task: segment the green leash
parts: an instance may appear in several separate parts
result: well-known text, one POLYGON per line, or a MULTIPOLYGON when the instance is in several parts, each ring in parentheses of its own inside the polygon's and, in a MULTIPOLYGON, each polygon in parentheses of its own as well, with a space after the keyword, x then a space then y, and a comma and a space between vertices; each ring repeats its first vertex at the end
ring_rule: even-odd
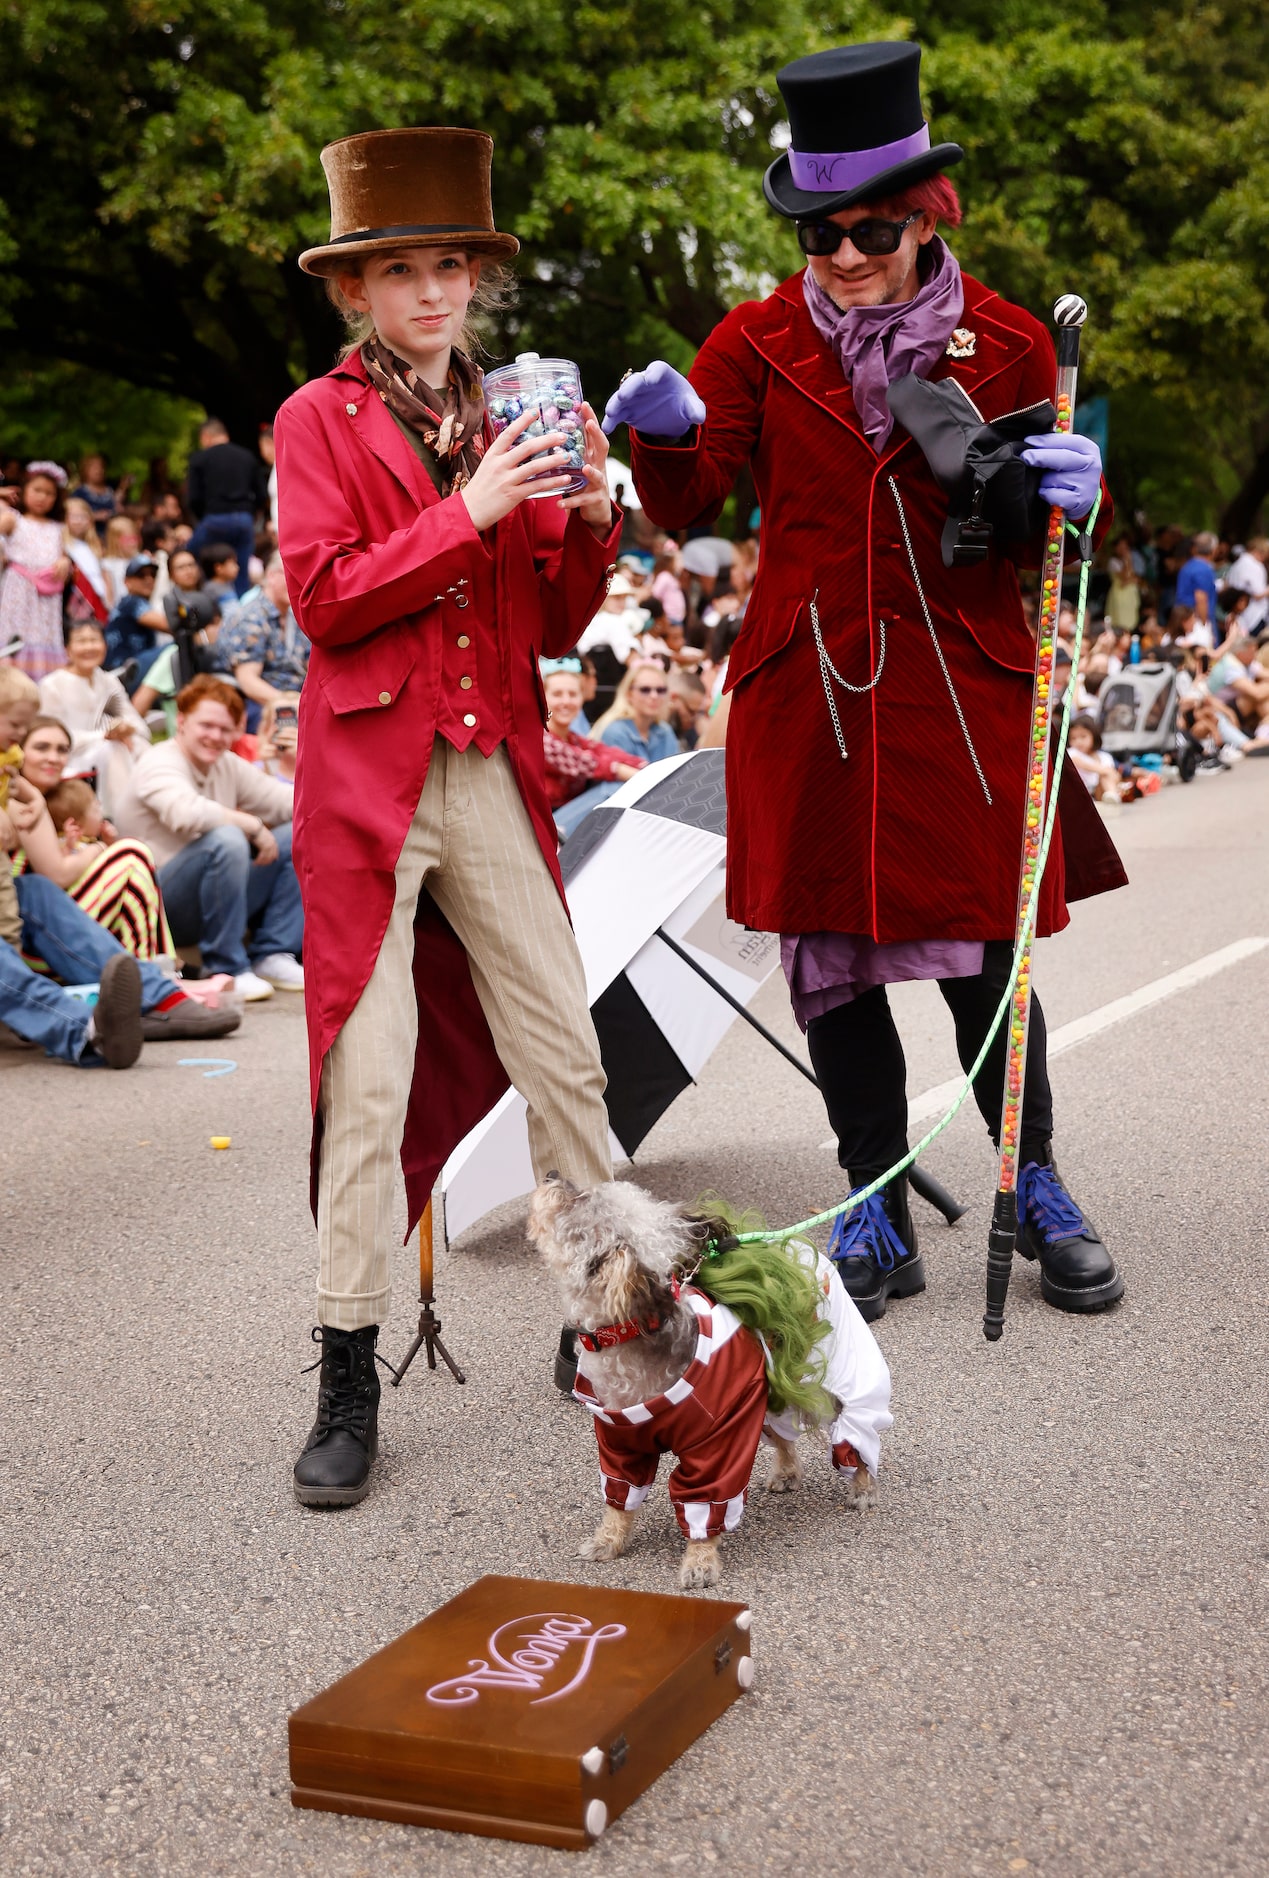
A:
MULTIPOLYGON (((1080 572, 1072 662, 1072 678, 1063 701, 1053 779, 1032 891, 1027 900, 1012 963, 1009 982, 976 1059, 954 1101, 943 1116, 904 1157, 868 1185, 848 1195, 842 1203, 785 1228, 746 1232, 707 1246, 705 1259, 740 1245, 782 1243, 832 1221, 865 1202, 903 1172, 949 1127, 972 1092, 973 1084, 1012 1003, 1020 964, 1031 938, 1058 807, 1059 781, 1068 738, 1073 694, 1083 640, 1091 556, 1085 552, 1080 572)), ((1067 521, 1067 532, 1084 546, 1090 539, 1102 501, 1099 495, 1082 529, 1067 521)))

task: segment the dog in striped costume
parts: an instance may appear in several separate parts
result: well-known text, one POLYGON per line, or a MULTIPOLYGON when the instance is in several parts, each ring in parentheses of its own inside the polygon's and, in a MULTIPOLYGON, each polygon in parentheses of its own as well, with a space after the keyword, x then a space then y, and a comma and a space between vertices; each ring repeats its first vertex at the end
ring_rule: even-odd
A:
POLYGON ((881 1434, 891 1426, 889 1372, 875 1340, 827 1260, 808 1244, 766 1251, 767 1257, 793 1260, 811 1326, 808 1384, 796 1406, 773 1400, 771 1339, 778 1335, 776 1319, 764 1324, 761 1308, 740 1314, 711 1295, 708 1270, 698 1276, 705 1224, 631 1184, 610 1182, 585 1192, 552 1175, 534 1192, 528 1234, 560 1286, 567 1319, 579 1332, 578 1398, 592 1413, 598 1443, 604 1511, 597 1531, 580 1546, 580 1556, 602 1563, 623 1554, 664 1452, 678 1459, 669 1479, 670 1499, 687 1543, 678 1581, 687 1590, 719 1583, 721 1538, 740 1524, 758 1446, 765 1440, 776 1454, 767 1490, 788 1491, 802 1478, 795 1443, 810 1424, 826 1432, 835 1467, 846 1479, 852 1503, 862 1509, 874 1504, 881 1434))

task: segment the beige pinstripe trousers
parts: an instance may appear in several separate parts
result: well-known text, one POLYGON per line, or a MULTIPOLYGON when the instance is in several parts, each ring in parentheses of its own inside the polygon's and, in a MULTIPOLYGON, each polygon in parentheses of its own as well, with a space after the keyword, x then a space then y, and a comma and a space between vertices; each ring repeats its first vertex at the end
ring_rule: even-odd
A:
POLYGON ((319 1320, 340 1329, 383 1323, 389 1307, 395 1178, 417 1041, 417 1018, 412 977, 414 911, 424 883, 466 949, 476 990, 503 1065, 527 1103, 531 1158, 538 1178, 554 1168, 584 1187, 611 1178, 604 1077, 576 942, 519 792, 504 745, 486 759, 474 744, 461 754, 438 736, 420 802, 397 864, 395 906, 369 983, 325 1059, 320 1090, 323 1130, 318 1198, 319 1320))

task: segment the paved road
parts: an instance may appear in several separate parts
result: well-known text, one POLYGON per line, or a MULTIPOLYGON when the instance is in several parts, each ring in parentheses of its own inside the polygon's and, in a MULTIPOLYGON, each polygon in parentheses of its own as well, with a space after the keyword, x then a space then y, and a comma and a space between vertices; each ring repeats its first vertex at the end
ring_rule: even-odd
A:
MULTIPOLYGON (((1265 1386, 1269 1315, 1263 1279, 1268 950, 1072 1049, 1055 1063, 1063 1167, 1127 1270, 1125 1304, 1089 1322, 1044 1307, 1032 1267, 1018 1268, 1004 1343, 989 1349, 979 1331, 991 1162, 977 1121, 964 1115, 927 1161, 973 1208, 955 1233, 921 1210, 932 1285, 880 1327, 896 1388, 881 1511, 850 1518, 821 1462, 794 1501, 758 1496, 728 1554, 724 1593, 753 1603, 756 1688, 585 1856, 589 1870, 927 1874, 1262 1874, 1266 1866, 1265 1386)), ((153 1877, 563 1873, 570 1855, 293 1811, 286 1800, 288 1710, 485 1571, 580 1577, 571 1552, 594 1511, 590 1428, 548 1385, 555 1311, 510 1214, 455 1247, 442 1273, 445 1329, 472 1372, 468 1389, 420 1373, 386 1403, 382 1478, 368 1502, 339 1516, 304 1513, 292 1501, 287 1470, 310 1417, 311 1232, 305 1206, 306 1086, 299 1001, 278 997, 226 1049, 238 1071, 211 1081, 154 1047, 130 1075, 84 1074, 4 1051, 3 1271, 0 1555, 4 1874, 153 1877)), ((1056 1026, 1245 935, 1269 935, 1269 764, 1252 764, 1125 810, 1116 822, 1133 889, 1078 910, 1067 935, 1044 946, 1036 977, 1056 1026)), ((739 1026, 640 1153, 639 1177, 661 1194, 690 1197, 711 1183, 785 1221, 839 1196, 815 1093, 739 1026)), ((916 1092, 956 1069, 938 996, 910 986, 898 996, 916 1092)), ((614 1581, 672 1590, 678 1545, 663 1497, 614 1581)), ((402 1253, 400 1300, 384 1344, 395 1355, 410 1330, 410 1268, 402 1253)), ((794 1036, 776 984, 762 992, 762 1015, 794 1036)))

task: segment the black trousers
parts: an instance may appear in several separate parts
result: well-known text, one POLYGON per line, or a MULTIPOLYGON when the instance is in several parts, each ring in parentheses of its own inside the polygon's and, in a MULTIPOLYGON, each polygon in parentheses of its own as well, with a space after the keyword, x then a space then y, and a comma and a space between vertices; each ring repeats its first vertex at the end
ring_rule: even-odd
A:
MULTIPOLYGON (((854 1186, 883 1172, 908 1151, 906 1063, 884 985, 809 1021, 806 1033, 809 1052, 839 1146, 839 1164, 848 1171, 854 1186)), ((983 970, 977 976, 939 980, 939 991, 952 1014, 959 1059, 966 1073, 972 1066, 1009 979, 1013 948, 1009 941, 986 943, 983 970)), ((1053 1128, 1052 1098, 1047 1069, 1047 1032, 1042 1007, 1033 994, 1028 1037, 1021 1130, 1021 1154, 1024 1161, 1051 1139, 1053 1128)), ((974 1085, 975 1098, 993 1141, 998 1147, 1007 1049, 1007 1018, 998 1032, 974 1085)))

